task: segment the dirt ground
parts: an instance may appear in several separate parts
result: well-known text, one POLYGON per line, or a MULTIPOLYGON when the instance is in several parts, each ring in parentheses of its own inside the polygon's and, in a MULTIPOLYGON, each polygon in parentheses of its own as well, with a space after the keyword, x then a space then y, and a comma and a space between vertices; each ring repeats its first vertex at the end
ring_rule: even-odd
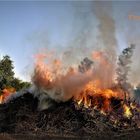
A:
POLYGON ((0 134, 0 140, 104 140, 102 139, 107 140, 140 140, 140 130, 137 131, 123 135, 114 136, 110 134, 110 135, 99 136, 97 135, 90 137, 91 136, 81 137, 67 137, 63 136, 65 137, 59 136, 51 136, 47 135, 43 136, 35 135, 22 135, 16 134, 18 135, 14 134, 13 135, 5 134, 0 134))

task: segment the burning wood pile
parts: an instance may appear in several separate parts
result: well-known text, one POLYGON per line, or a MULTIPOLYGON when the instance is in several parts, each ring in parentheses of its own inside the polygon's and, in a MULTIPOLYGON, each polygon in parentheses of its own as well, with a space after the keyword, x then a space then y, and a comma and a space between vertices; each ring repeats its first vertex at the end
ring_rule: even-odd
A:
POLYGON ((21 94, 17 93, 7 98, 6 102, 0 105, 0 132, 14 133, 19 134, 30 134, 72 136, 88 136, 103 135, 110 134, 115 137, 139 130, 140 124, 140 106, 133 97, 133 100, 130 94, 132 90, 131 86, 127 80, 127 76, 129 67, 130 59, 133 53, 134 45, 132 45, 125 49, 119 57, 117 72, 117 83, 113 82, 114 66, 111 60, 106 57, 102 52, 94 52, 93 57, 99 61, 95 68, 93 65, 95 63, 87 57, 80 64, 77 69, 70 67, 67 71, 63 71, 62 75, 61 61, 54 59, 51 65, 42 63, 42 61, 46 55, 39 55, 32 80, 35 87, 29 92, 29 90, 21 94), (104 72, 103 71, 102 67, 106 68, 104 72))
MULTIPOLYGON (((42 111, 38 111, 37 109, 39 101, 38 98, 34 97, 31 93, 25 93, 21 96, 10 101, 9 103, 0 105, 0 133, 4 132, 12 134, 37 134, 44 135, 79 136, 92 136, 99 135, 110 134, 114 136, 123 135, 127 134, 131 132, 132 133, 137 130, 138 130, 139 126, 139 114, 140 116, 139 110, 140 108, 136 102, 128 100, 126 105, 121 104, 122 101, 119 99, 112 98, 110 103, 113 108, 111 112, 106 113, 99 109, 99 106, 95 108, 89 107, 90 108, 84 107, 84 103, 78 103, 72 100, 72 99, 66 102, 62 103, 53 102, 53 107, 47 110, 42 111)), ((100 100, 103 100, 102 96, 100 100)))

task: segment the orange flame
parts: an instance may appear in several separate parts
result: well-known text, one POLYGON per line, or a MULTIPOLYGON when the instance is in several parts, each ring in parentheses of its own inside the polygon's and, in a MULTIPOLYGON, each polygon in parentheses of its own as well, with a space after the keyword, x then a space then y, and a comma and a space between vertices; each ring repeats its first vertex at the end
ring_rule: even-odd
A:
POLYGON ((10 87, 3 89, 1 94, 0 97, 0 104, 5 102, 6 100, 10 95, 15 93, 16 92, 15 88, 11 87, 10 87))
MULTIPOLYGON (((121 101, 124 97, 123 91, 118 87, 113 89, 108 87, 111 87, 113 82, 112 76, 113 76, 112 66, 108 58, 102 51, 100 51, 92 53, 92 57, 98 62, 99 66, 99 68, 93 69, 91 69, 83 73, 78 71, 78 68, 72 67, 65 68, 61 60, 56 58, 54 55, 50 54, 45 55, 38 54, 40 55, 36 55, 35 72, 33 78, 33 82, 36 86, 45 91, 50 91, 50 89, 54 89, 53 92, 45 92, 55 100, 61 101, 65 101, 71 98, 72 98, 77 102, 78 106, 82 106, 86 108, 92 108, 100 110, 101 113, 104 114, 111 111, 113 108, 112 102, 113 98, 117 99, 121 101), (105 71, 102 70, 105 68, 105 71), (47 57, 47 61, 45 60, 47 57)), ((131 112, 128 106, 124 106, 124 114, 127 117, 131 116, 131 112)))
POLYGON ((99 108, 103 111, 101 112, 109 111, 111 110, 110 105, 110 99, 113 97, 119 98, 123 98, 123 94, 117 92, 110 89, 102 89, 97 86, 101 85, 99 83, 99 81, 94 82, 90 81, 83 89, 82 93, 81 94, 77 100, 78 105, 79 105, 83 104, 86 108, 90 107, 94 107, 99 108))

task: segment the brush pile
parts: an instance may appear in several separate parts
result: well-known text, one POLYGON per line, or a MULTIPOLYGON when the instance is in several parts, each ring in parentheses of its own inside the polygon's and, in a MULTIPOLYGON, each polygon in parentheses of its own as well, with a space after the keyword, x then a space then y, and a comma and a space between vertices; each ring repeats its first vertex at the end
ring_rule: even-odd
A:
MULTIPOLYGON (((42 135, 77 136, 93 136, 97 135, 104 136, 110 135, 115 136, 127 135, 139 131, 139 117, 140 113, 139 112, 138 107, 134 109, 132 107, 132 117, 125 117, 121 110, 121 106, 115 108, 114 110, 107 114, 104 113, 95 108, 86 108, 83 106, 78 104, 72 100, 62 103, 56 103, 51 109, 43 111, 38 111, 37 109, 38 103, 38 99, 33 96, 31 93, 26 93, 21 96, 16 98, 5 104, 0 104, 0 133, 19 134, 37 134, 42 135)), ((120 101, 117 99, 112 99, 112 104, 117 106, 120 101)), ((130 101, 129 99, 128 104, 136 104, 135 101, 130 101)))

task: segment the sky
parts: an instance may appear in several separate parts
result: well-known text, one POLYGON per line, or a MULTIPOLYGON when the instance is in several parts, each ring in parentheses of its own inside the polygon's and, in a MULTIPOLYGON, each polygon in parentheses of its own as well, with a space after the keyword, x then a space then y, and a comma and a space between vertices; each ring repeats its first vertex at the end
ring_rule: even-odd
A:
MULTIPOLYGON (((84 2, 76 1, 78 2, 70 1, 41 1, 43 2, 35 1, 19 1, 21 2, 13 1, 0 1, 0 56, 9 55, 14 62, 16 76, 24 80, 28 80, 31 74, 34 56, 40 49, 45 48, 55 48, 60 49, 68 47, 74 43, 71 43, 78 36, 83 33, 81 32, 87 30, 91 32, 90 40, 97 39, 96 35, 98 34, 97 25, 98 27, 98 21, 92 9, 96 6, 95 2, 84 2)), ((118 51, 120 51, 127 46, 129 42, 134 43, 140 44, 139 41, 138 36, 140 36, 140 2, 136 1, 135 2, 127 1, 122 1, 118 2, 114 1, 112 2, 103 2, 102 6, 107 9, 110 5, 112 9, 111 14, 115 22, 115 27, 116 31, 115 34, 117 39, 118 45, 118 51), (128 19, 130 15, 134 15, 132 19, 128 19)), ((77 47, 78 43, 74 46, 77 47)), ((91 45, 94 47, 94 44, 91 45)), ((94 42, 88 41, 92 43, 94 42)))

